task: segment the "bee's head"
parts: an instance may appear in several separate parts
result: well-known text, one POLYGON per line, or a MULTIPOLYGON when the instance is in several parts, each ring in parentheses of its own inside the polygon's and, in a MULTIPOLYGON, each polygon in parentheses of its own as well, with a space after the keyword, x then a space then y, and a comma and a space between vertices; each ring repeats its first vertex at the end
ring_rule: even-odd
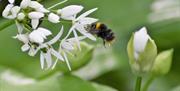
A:
POLYGON ((84 27, 86 31, 90 31, 92 28, 91 29, 92 24, 88 24, 84 26, 84 27))

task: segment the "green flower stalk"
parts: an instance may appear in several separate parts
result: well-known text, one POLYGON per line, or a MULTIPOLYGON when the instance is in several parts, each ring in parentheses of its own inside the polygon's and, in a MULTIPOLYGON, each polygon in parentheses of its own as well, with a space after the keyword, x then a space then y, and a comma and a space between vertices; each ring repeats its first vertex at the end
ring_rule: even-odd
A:
POLYGON ((138 76, 141 76, 145 74, 146 73, 150 72, 153 65, 155 59, 157 55, 157 48, 155 42, 150 37, 147 33, 147 30, 144 26, 143 28, 133 34, 131 38, 128 43, 127 49, 129 58, 129 62, 133 72, 135 74, 138 76))

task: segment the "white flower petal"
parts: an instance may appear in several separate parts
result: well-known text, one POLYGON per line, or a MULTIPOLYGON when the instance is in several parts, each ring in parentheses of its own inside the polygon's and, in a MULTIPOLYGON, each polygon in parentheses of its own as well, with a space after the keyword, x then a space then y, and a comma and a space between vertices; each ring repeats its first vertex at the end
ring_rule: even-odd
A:
POLYGON ((26 34, 19 34, 14 37, 15 38, 26 44, 29 42, 28 35, 26 34))
POLYGON ((29 52, 28 53, 29 56, 36 56, 34 55, 38 52, 33 48, 30 48, 29 52))
POLYGON ((35 29, 38 27, 39 23, 39 19, 32 19, 31 22, 32 28, 35 29))
POLYGON ((57 11, 58 15, 59 13, 63 19, 66 17, 68 17, 73 16, 77 14, 81 11, 82 11, 83 7, 79 5, 69 5, 71 6, 64 7, 64 8, 57 11))
POLYGON ((45 55, 42 51, 40 54, 40 59, 41 69, 44 69, 44 59, 45 61, 44 55, 45 55))
POLYGON ((38 31, 34 31, 30 33, 29 36, 30 41, 33 42, 41 44, 45 41, 44 40, 42 36, 41 37, 38 31))
POLYGON ((14 19, 15 17, 11 15, 9 15, 11 12, 12 7, 13 9, 13 5, 9 4, 8 4, 3 11, 2 14, 3 17, 9 19, 14 19))
POLYGON ((30 48, 31 47, 27 44, 24 44, 21 48, 22 51, 24 52, 29 50, 30 48))
POLYGON ((47 36, 52 35, 51 31, 47 29, 40 27, 35 31, 37 31, 41 32, 42 35, 47 36))
POLYGON ((48 20, 53 23, 59 23, 60 21, 59 22, 60 18, 58 15, 57 15, 53 13, 50 13, 48 16, 48 20))
POLYGON ((69 70, 71 71, 72 70, 69 62, 66 54, 64 52, 63 54, 64 58, 69 70))
POLYGON ((16 17, 20 10, 20 7, 18 6, 14 6, 11 10, 12 15, 15 17, 16 17))
POLYGON ((48 42, 46 43, 50 45, 51 45, 55 43, 59 40, 63 33, 64 29, 63 25, 60 31, 53 39, 48 42))
POLYGON ((74 46, 70 43, 68 41, 64 41, 62 44, 62 49, 64 49, 70 51, 74 50, 74 46))
POLYGON ((24 28, 23 24, 17 23, 19 22, 15 21, 17 29, 18 29, 18 33, 21 34, 23 31, 24 29, 23 26, 24 28))
POLYGON ((77 33, 74 29, 73 31, 75 38, 76 43, 79 49, 80 50, 81 50, 79 38, 78 40, 78 36, 77 33))
POLYGON ((31 1, 29 5, 29 7, 36 9, 44 7, 43 6, 43 5, 36 1, 31 1))
POLYGON ((44 13, 46 13, 50 12, 50 11, 43 7, 39 7, 41 8, 37 8, 36 11, 44 13))
POLYGON ((83 18, 84 18, 98 9, 99 8, 96 8, 92 9, 84 13, 78 17, 75 21, 77 21, 83 18))
POLYGON ((51 50, 51 54, 58 58, 59 60, 64 61, 64 58, 61 56, 62 55, 53 49, 49 49, 51 50))
POLYGON ((28 7, 30 5, 31 1, 32 0, 22 0, 20 4, 20 7, 24 9, 28 7))
POLYGON ((23 20, 25 18, 25 14, 23 13, 19 13, 17 16, 18 21, 19 20, 23 20))
MULTIPOLYGON (((86 39, 88 37, 84 36, 79 36, 78 39, 79 40, 81 41, 82 40, 86 39)), ((75 42, 75 38, 70 38, 66 40, 69 42, 75 42)))
POLYGON ((29 18, 32 19, 39 19, 43 17, 44 17, 44 13, 38 12, 30 12, 28 15, 29 18))
POLYGON ((80 19, 78 22, 83 25, 91 24, 97 22, 98 20, 98 19, 87 17, 80 19))
POLYGON ((9 3, 13 4, 15 1, 16 0, 8 0, 9 3))
POLYGON ((95 37, 91 34, 87 32, 84 28, 84 26, 80 25, 75 28, 82 34, 90 39, 94 41, 96 41, 96 37, 95 37))
POLYGON ((49 69, 52 65, 52 57, 49 50, 48 50, 46 54, 45 53, 45 57, 47 65, 47 69, 49 69))
POLYGON ((61 17, 62 19, 67 20, 75 20, 75 16, 70 16, 66 17, 61 17))
POLYGON ((139 30, 140 31, 135 32, 134 37, 134 51, 136 52, 135 55, 136 53, 135 57, 138 58, 138 54, 144 51, 145 48, 148 41, 148 39, 150 39, 149 35, 147 33, 147 29, 144 27, 139 30))

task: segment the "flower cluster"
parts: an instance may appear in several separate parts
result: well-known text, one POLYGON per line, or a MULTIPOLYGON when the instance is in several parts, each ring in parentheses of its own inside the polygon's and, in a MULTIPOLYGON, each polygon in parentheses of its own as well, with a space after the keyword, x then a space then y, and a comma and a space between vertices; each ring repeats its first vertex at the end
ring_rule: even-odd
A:
POLYGON ((97 10, 97 8, 92 9, 84 13, 77 17, 77 14, 81 12, 82 11, 84 7, 80 5, 70 5, 60 9, 54 10, 51 9, 55 7, 59 4, 57 4, 49 8, 45 8, 43 5, 36 1, 26 0, 22 0, 19 6, 15 5, 15 0, 7 0, 10 2, 9 3, 5 8, 2 14, 4 18, 16 20, 15 21, 18 30, 18 34, 12 38, 18 39, 21 43, 22 41, 23 45, 20 49, 24 52, 29 52, 27 53, 31 56, 35 56, 39 51, 40 53, 40 59, 41 67, 42 69, 47 68, 45 69, 53 68, 56 64, 58 60, 65 61, 67 64, 69 69, 71 70, 70 64, 69 64, 67 56, 67 53, 69 53, 75 49, 77 48, 80 49, 80 43, 83 39, 88 38, 94 41, 96 40, 96 38, 88 32, 86 31, 85 26, 86 26, 93 23, 98 21, 97 19, 89 17, 87 16, 97 10), (51 30, 44 28, 40 26, 42 21, 49 21, 49 23, 61 23, 61 21, 67 21, 71 22, 71 27, 68 31, 67 35, 63 38, 61 38, 64 31, 63 24, 59 32, 56 36, 50 40, 48 40, 48 36, 52 36, 52 34, 51 30), (58 42, 59 42, 59 49, 58 51, 53 48, 53 45, 58 42), (53 56, 58 59, 54 62, 52 57, 52 55, 53 56), (82 35, 80 36, 78 35, 78 31, 82 35), (75 37, 70 37, 71 34, 75 35, 73 36, 75 37))

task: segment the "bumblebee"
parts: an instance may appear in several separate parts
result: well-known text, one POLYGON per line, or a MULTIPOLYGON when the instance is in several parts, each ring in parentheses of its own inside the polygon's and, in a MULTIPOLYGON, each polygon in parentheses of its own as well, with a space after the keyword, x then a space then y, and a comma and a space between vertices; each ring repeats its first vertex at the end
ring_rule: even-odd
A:
POLYGON ((108 28, 105 24, 97 22, 98 23, 94 23, 90 25, 89 24, 88 32, 92 34, 97 36, 98 37, 102 38, 103 40, 104 45, 106 45, 107 42, 109 45, 115 40, 115 38, 114 34, 111 29, 108 28))

